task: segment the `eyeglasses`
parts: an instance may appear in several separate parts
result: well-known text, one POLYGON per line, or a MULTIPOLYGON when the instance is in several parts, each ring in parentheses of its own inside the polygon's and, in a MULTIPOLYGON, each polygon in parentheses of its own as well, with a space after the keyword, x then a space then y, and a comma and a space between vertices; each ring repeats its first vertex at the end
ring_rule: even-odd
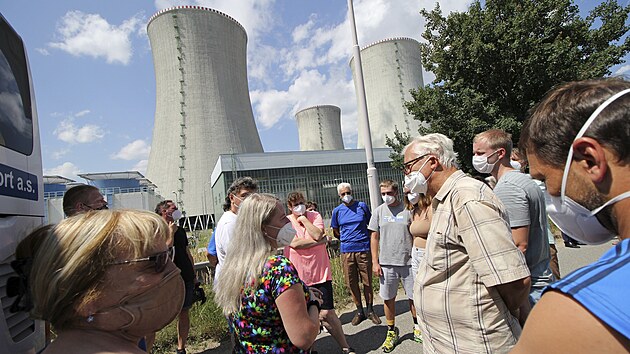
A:
POLYGON ((169 247, 167 250, 148 257, 136 259, 128 260, 117 261, 107 264, 110 265, 118 265, 135 263, 140 262, 149 261, 154 262, 154 265, 156 273, 161 273, 165 268, 167 264, 169 259, 173 261, 175 252, 174 247, 169 247))
POLYGON ((429 155, 430 154, 427 154, 420 156, 405 163, 403 165, 402 169, 404 174, 407 175, 412 172, 411 171, 411 170, 415 164, 423 158, 429 155))
POLYGON ((340 194, 341 197, 342 195, 342 197, 346 195, 350 195, 353 193, 351 192, 344 192, 340 194))
POLYGON ((108 204, 106 203, 98 207, 92 207, 92 206, 87 204, 83 204, 83 205, 91 210, 107 210, 108 208, 108 204))

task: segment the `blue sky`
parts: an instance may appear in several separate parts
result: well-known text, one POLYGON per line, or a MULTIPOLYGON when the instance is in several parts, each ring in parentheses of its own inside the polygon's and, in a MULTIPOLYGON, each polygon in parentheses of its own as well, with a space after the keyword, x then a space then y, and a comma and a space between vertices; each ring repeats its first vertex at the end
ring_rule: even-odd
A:
MULTIPOLYGON (((344 142, 347 149, 356 147, 356 99, 348 62, 351 56, 351 40, 347 14, 347 2, 342 0, 142 0, 19 0, 0 0, 0 10, 25 41, 30 62, 40 126, 44 173, 60 175, 81 181, 75 174, 81 173, 138 170, 144 174, 150 148, 155 108, 155 80, 150 47, 146 32, 146 24, 150 16, 161 9, 178 5, 198 5, 213 8, 232 16, 244 26, 248 34, 248 71, 250 94, 256 122, 265 151, 299 150, 294 113, 301 109, 316 104, 333 104, 341 107, 344 142)), ((419 40, 424 25, 418 10, 435 6, 436 1, 414 0, 354 0, 360 46, 366 45, 385 38, 406 36, 419 40)), ((439 1, 444 12, 463 11, 470 1, 439 1)), ((600 1, 575 1, 585 13, 600 1)), ((627 64, 613 70, 622 73, 630 70, 627 64)), ((425 83, 432 81, 431 73, 424 73, 425 83)))

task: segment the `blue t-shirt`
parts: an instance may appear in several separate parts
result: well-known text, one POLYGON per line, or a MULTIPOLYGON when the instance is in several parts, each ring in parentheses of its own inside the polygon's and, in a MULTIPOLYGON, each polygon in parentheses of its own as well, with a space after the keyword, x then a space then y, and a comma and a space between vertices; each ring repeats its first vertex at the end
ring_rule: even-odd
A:
POLYGON ((333 210, 331 222, 331 227, 339 229, 341 245, 341 253, 359 252, 370 251, 370 236, 367 228, 371 214, 365 202, 357 201, 348 206, 342 203, 333 210))
POLYGON ((216 257, 217 255, 216 245, 215 240, 215 230, 213 230, 212 234, 207 247, 207 252, 211 255, 216 257))
POLYGON ((579 269, 547 287, 545 291, 553 289, 570 296, 584 307, 596 317, 626 338, 630 338, 630 304, 627 300, 630 290, 630 285, 627 281, 630 277, 630 239, 624 239, 608 251, 596 262, 579 269))

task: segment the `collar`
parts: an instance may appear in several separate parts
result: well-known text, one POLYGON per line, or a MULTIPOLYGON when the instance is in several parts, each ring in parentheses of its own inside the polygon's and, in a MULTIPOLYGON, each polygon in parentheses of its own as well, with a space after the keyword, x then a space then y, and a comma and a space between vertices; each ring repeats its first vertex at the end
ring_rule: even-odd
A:
POLYGON ((437 193, 434 198, 442 202, 454 187, 457 181, 458 181, 462 178, 466 177, 466 175, 462 170, 457 170, 450 176, 447 179, 437 193))

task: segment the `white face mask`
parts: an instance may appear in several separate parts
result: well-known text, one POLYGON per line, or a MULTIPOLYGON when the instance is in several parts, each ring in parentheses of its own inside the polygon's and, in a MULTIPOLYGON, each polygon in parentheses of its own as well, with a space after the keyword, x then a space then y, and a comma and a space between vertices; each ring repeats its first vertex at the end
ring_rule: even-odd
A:
MULTIPOLYGON (((606 207, 623 199, 630 198, 630 191, 627 191, 613 198, 596 209, 591 211, 574 201, 565 194, 569 169, 572 161, 573 153, 573 148, 571 144, 565 165, 561 187, 561 196, 557 197, 551 196, 551 204, 547 207, 547 211, 551 219, 558 227, 564 233, 579 241, 589 244, 602 244, 616 236, 603 226, 595 215, 606 207)), ((607 106, 618 98, 630 92, 630 88, 612 96, 598 107, 584 124, 573 141, 583 136, 588 128, 594 120, 607 106)))
POLYGON ((510 163, 511 167, 515 169, 520 171, 521 167, 522 167, 520 162, 513 160, 511 160, 510 163))
POLYGON ((488 159, 492 156, 498 152, 498 150, 494 152, 486 156, 487 155, 479 156, 473 156, 472 160, 473 168, 480 173, 491 173, 498 160, 493 163, 488 163, 488 159))
POLYGON ((303 204, 299 204, 295 206, 292 209, 293 214, 300 216, 304 214, 306 210, 306 206, 303 204))
POLYGON ((420 172, 429 160, 428 158, 419 170, 411 172, 409 175, 405 176, 405 183, 404 185, 411 193, 426 194, 428 187, 428 179, 433 175, 434 169, 429 176, 430 177, 425 178, 423 174, 420 172))
POLYGON ((352 195, 348 194, 346 195, 344 195, 341 199, 344 203, 349 204, 353 199, 352 195))
POLYGON ((181 211, 177 209, 172 212, 171 216, 174 221, 176 221, 182 218, 183 215, 181 211))
POLYGON ((273 228, 279 230, 276 238, 274 239, 268 236, 267 237, 276 241, 278 247, 284 247, 290 245, 293 240, 296 236, 296 231, 293 227, 291 223, 287 223, 281 228, 276 227, 271 225, 267 225, 268 227, 273 228))
POLYGON ((407 196, 408 199, 411 204, 414 205, 418 203, 420 198, 420 194, 418 193, 408 193, 407 196))
POLYGON ((395 196, 387 195, 383 195, 382 198, 383 202, 387 205, 391 205, 392 204, 396 201, 396 197, 395 196))

